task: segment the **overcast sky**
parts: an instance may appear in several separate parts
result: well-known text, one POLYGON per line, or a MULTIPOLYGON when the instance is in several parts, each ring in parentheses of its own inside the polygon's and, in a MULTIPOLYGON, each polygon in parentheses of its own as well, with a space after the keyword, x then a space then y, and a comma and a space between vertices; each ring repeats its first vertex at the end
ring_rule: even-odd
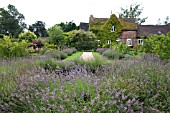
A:
POLYGON ((47 28, 61 22, 65 22, 74 21, 78 26, 80 22, 88 22, 89 20, 89 16, 92 15, 95 17, 102 18, 106 18, 110 17, 111 13, 111 11, 117 15, 118 17, 118 12, 120 12, 120 7, 126 8, 126 6, 128 6, 133 3, 137 3, 141 4, 141 7, 144 7, 143 13, 142 13, 141 17, 148 17, 148 18, 145 23, 146 24, 157 24, 159 18, 160 18, 162 23, 166 20, 165 19, 168 15, 170 18, 170 8, 169 3, 170 5, 170 0, 0 0, 0 7, 7 7, 9 3, 10 4, 14 5, 18 10, 21 13, 25 16, 25 22, 30 25, 34 23, 36 22, 34 21, 41 21, 45 22, 47 26, 46 25, 47 28))

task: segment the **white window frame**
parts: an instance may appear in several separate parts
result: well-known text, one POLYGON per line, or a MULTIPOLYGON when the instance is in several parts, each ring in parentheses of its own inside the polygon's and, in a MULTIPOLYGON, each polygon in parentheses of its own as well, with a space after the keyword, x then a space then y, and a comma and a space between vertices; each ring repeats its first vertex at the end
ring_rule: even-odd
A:
POLYGON ((115 26, 112 26, 111 30, 109 31, 114 32, 115 32, 115 26))
POLYGON ((111 44, 113 42, 110 40, 108 40, 108 44, 111 44))
POLYGON ((117 44, 120 40, 120 38, 116 38, 116 39, 117 44))
POLYGON ((138 45, 143 45, 143 39, 138 39, 138 45))
POLYGON ((128 47, 129 46, 132 46, 132 39, 127 39, 126 43, 128 47))

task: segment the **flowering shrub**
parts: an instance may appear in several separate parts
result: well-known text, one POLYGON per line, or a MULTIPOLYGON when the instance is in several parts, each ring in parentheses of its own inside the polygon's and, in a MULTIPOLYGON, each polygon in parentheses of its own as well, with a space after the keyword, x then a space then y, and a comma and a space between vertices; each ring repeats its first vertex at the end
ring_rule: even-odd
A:
MULTIPOLYGON (((170 110, 169 106, 170 82, 170 67, 161 63, 154 55, 148 55, 143 58, 141 57, 132 58, 124 60, 114 60, 114 63, 107 64, 103 63, 96 65, 92 63, 95 68, 95 71, 89 69, 90 63, 83 61, 77 61, 79 60, 68 62, 62 61, 56 62, 48 57, 47 63, 49 62, 54 63, 53 71, 48 68, 44 68, 38 65, 30 71, 26 71, 19 77, 7 78, 16 83, 14 88, 10 90, 7 94, 1 84, 0 87, 0 112, 26 112, 30 113, 35 112, 90 112, 119 112, 123 113, 144 112, 169 112, 170 110), (148 60, 153 59, 155 60, 148 60)), ((45 59, 40 59, 40 62, 43 63, 45 59)), ((1 81, 5 80, 5 78, 1 79, 1 81)))
POLYGON ((97 48, 96 51, 100 53, 101 54, 102 54, 107 50, 110 48, 97 48))
POLYGON ((121 55, 118 51, 110 49, 108 50, 107 50, 103 53, 103 57, 104 56, 111 59, 117 59, 121 58, 121 55))
POLYGON ((63 52, 69 56, 70 56, 77 51, 75 48, 67 48, 69 49, 65 49, 61 51, 63 52))

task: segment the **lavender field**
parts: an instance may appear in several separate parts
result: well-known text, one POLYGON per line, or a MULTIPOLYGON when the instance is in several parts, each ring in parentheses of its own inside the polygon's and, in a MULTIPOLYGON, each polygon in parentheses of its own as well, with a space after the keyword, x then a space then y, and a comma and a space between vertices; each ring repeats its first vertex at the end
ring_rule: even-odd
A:
POLYGON ((127 59, 115 60, 112 62, 106 62, 106 59, 98 58, 94 60, 89 61, 85 61, 77 59, 68 61, 62 60, 58 60, 49 56, 37 57, 31 58, 9 59, 1 59, 0 63, 0 112, 3 113, 13 112, 16 113, 38 113, 42 112, 47 113, 55 113, 60 112, 71 113, 69 112, 76 113, 84 112, 93 113, 99 112, 104 113, 145 113, 149 112, 158 113, 163 112, 167 113, 170 112, 170 63, 164 63, 153 55, 146 55, 143 57, 138 56, 131 58, 127 59))

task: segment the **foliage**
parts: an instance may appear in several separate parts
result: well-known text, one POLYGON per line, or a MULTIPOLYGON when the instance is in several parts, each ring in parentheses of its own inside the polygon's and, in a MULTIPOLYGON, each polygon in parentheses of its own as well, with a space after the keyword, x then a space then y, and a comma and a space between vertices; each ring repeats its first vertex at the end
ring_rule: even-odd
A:
POLYGON ((98 53, 102 54, 107 50, 110 48, 98 48, 97 47, 96 52, 100 52, 98 53))
POLYGON ((145 21, 147 18, 148 17, 144 18, 140 18, 138 17, 142 14, 143 8, 140 8, 140 4, 131 4, 129 8, 124 8, 126 9, 122 8, 121 9, 121 13, 119 13, 119 17, 122 18, 135 18, 136 19, 136 23, 140 24, 145 22, 145 21))
POLYGON ((45 27, 45 23, 41 21, 36 21, 35 23, 29 26, 29 30, 32 32, 34 32, 37 37, 47 37, 48 35, 47 31, 45 27))
POLYGON ((121 55, 127 54, 130 50, 130 48, 125 44, 119 43, 115 45, 115 50, 119 51, 121 55))
POLYGON ((83 52, 77 52, 73 54, 65 59, 64 58, 65 61, 70 60, 70 61, 73 60, 77 59, 81 56, 83 52))
POLYGON ((41 40, 35 40, 31 42, 33 43, 31 44, 35 45, 36 48, 40 48, 44 46, 44 45, 41 40))
POLYGON ((26 55, 27 53, 27 49, 26 51, 28 44, 25 40, 22 40, 22 42, 11 42, 13 41, 9 38, 11 37, 5 36, 1 39, 0 40, 0 57, 6 57, 4 58, 9 57, 21 57, 26 55))
POLYGON ((163 35, 164 34, 160 35, 152 35, 148 37, 148 38, 144 40, 144 45, 142 47, 143 51, 147 53, 152 53, 158 55, 162 60, 166 60, 170 59, 170 50, 169 52, 170 48, 170 37, 167 35, 163 35))
POLYGON ((75 48, 68 48, 61 51, 63 52, 69 56, 70 56, 77 51, 75 48))
POLYGON ((101 47, 106 46, 104 47, 111 46, 106 43, 108 42, 106 41, 111 40, 113 44, 117 41, 115 41, 116 39, 116 38, 120 37, 121 32, 123 28, 122 24, 121 23, 117 17, 115 16, 117 15, 112 14, 114 15, 110 15, 112 16, 105 22, 104 23, 99 20, 98 19, 96 23, 92 23, 90 26, 89 30, 92 31, 97 37, 99 41, 100 39, 100 45, 101 47), (115 31, 113 32, 110 31, 112 27, 113 26, 115 27, 115 31))
POLYGON ((29 31, 19 34, 18 38, 20 39, 18 40, 27 40, 28 42, 32 42, 32 41, 37 39, 37 37, 33 32, 29 31))
POLYGON ((102 55, 110 59, 117 59, 121 58, 121 54, 117 51, 112 49, 109 49, 105 51, 102 55))
POLYGON ((67 23, 62 22, 59 24, 56 25, 60 26, 63 31, 64 32, 68 32, 74 30, 76 30, 78 28, 74 22, 70 21, 71 22, 65 22, 67 23))
POLYGON ((95 35, 94 33, 93 35, 93 33, 89 31, 88 32, 81 30, 77 30, 79 31, 73 31, 72 34, 72 38, 70 42, 72 47, 74 47, 79 51, 87 50, 85 51, 89 50, 93 50, 94 48, 94 51, 97 47, 97 39, 95 35))
POLYGON ((17 9, 16 10, 15 6, 9 4, 7 8, 7 10, 3 8, 0 8, 0 34, 8 35, 12 35, 11 36, 16 38, 24 29, 25 27, 26 29, 26 24, 22 21, 25 19, 23 14, 19 13, 17 9))
POLYGON ((56 25, 48 29, 49 39, 48 37, 48 42, 51 44, 55 44, 59 47, 62 47, 64 42, 63 32, 59 26, 56 25))
POLYGON ((17 59, 16 63, 2 60, 0 65, 3 76, 1 76, 0 83, 0 100, 0 112, 26 112, 30 113, 35 112, 100 112, 122 112, 120 113, 129 112, 131 113, 136 112, 170 112, 169 104, 170 84, 169 78, 170 68, 167 66, 162 64, 161 60, 154 56, 147 55, 143 58, 139 57, 131 59, 123 60, 115 60, 114 63, 108 64, 102 64, 106 61, 100 59, 86 62, 81 60, 68 62, 64 61, 57 61, 48 57, 44 59, 17 59), (7 86, 11 86, 11 84, 14 84, 13 88, 7 94, 7 86), (32 63, 33 64, 37 64, 36 67, 28 71, 28 68, 33 67, 32 63), (48 71, 53 67, 54 71, 48 71), (4 69, 5 66, 8 66, 7 70, 4 69), (20 71, 20 73, 17 73, 16 69, 20 71), (21 66, 24 63, 28 65, 21 66), (39 67, 43 65, 43 68, 39 68, 39 67), (11 75, 11 72, 16 73, 11 75), (14 67, 15 64, 15 68, 10 67, 12 66, 14 67), (8 68, 11 71, 9 73, 8 68), (7 76, 8 73, 11 76, 7 76))

